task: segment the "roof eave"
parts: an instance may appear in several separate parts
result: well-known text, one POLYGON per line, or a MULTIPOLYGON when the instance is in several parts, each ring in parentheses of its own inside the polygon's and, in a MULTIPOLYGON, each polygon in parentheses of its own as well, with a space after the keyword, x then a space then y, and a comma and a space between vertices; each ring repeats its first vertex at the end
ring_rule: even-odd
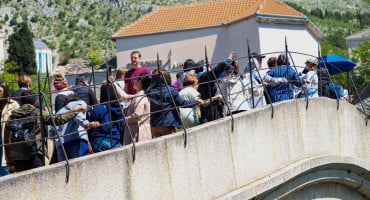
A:
POLYGON ((307 17, 305 16, 293 16, 283 15, 271 14, 259 13, 261 12, 256 12, 256 21, 259 22, 277 24, 305 24, 309 21, 307 17))
POLYGON ((355 36, 351 35, 353 36, 349 36, 345 38, 345 40, 352 41, 369 40, 370 38, 370 36, 359 35, 355 36))
POLYGON ((195 30, 211 28, 220 27, 227 25, 222 23, 222 24, 210 26, 199 27, 191 28, 181 29, 165 31, 156 32, 146 33, 134 34, 130 35, 118 36, 110 36, 109 39, 111 39, 115 41, 116 39, 131 38, 129 37, 145 36, 154 35, 166 33, 183 32, 181 31, 195 30))
POLYGON ((256 22, 262 23, 273 24, 280 24, 299 25, 303 25, 307 26, 308 30, 319 40, 322 40, 324 37, 323 33, 305 16, 292 16, 282 15, 268 14, 256 12, 256 22))

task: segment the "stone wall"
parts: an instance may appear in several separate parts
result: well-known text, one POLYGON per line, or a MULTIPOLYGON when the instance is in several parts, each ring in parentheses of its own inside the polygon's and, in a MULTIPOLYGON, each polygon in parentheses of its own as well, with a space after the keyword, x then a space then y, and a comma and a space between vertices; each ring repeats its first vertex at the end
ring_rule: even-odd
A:
MULTIPOLYGON (((305 99, 292 100, 275 104, 273 111, 273 119, 271 107, 267 107, 234 115, 234 131, 232 131, 232 121, 229 117, 192 128, 187 131, 187 145, 184 147, 184 137, 182 132, 141 143, 136 145, 135 163, 133 161, 131 145, 120 149, 108 151, 70 161, 69 183, 65 183, 66 173, 65 162, 1 178, 0 190, 2 199, 161 199, 197 199, 234 198, 227 195, 239 189, 248 187, 262 180, 268 180, 264 184, 250 188, 247 198, 253 197, 272 189, 278 185, 269 183, 269 176, 281 170, 288 169, 293 165, 297 166, 295 171, 297 175, 309 170, 311 165, 318 168, 321 164, 306 162, 306 168, 299 164, 304 160, 325 156, 334 156, 345 157, 369 163, 370 127, 366 125, 364 116, 351 104, 341 102, 337 111, 337 101, 325 98, 309 99, 307 110, 305 99)), ((322 163, 328 164, 337 161, 329 159, 322 163)), ((369 165, 361 166, 366 171, 370 170, 369 165)), ((283 183, 293 177, 286 176, 283 183)))

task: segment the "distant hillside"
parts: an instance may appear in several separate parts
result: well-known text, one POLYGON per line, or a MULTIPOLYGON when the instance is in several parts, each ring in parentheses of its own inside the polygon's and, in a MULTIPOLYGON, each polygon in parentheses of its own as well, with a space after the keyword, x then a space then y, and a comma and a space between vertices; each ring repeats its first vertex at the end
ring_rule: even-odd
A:
POLYGON ((343 51, 341 52, 337 52, 345 55, 347 53, 345 41, 345 37, 366 28, 370 27, 370 0, 363 1, 359 0, 327 0, 323 1, 319 0, 314 1, 292 0, 285 0, 285 3, 302 12, 324 33, 325 39, 321 43, 329 44, 338 49, 335 51, 343 51))
MULTIPOLYGON (((109 39, 109 36, 120 28, 136 20, 143 15, 154 10, 160 6, 179 4, 186 4, 206 0, 173 0, 169 1, 155 0, 147 1, 149 0, 0 0, 0 31, 8 35, 12 33, 16 24, 22 21, 28 21, 36 38, 41 39, 60 56, 57 63, 65 63, 71 58, 82 57, 86 57, 89 50, 98 50, 101 56, 115 55, 115 43, 109 39)), ((361 27, 357 21, 356 15, 370 11, 370 0, 316 0, 312 1, 302 0, 284 0, 288 3, 301 10, 328 36, 337 34, 339 29, 346 34, 352 31, 358 31, 361 27), (347 13, 353 17, 349 23, 340 19, 320 18, 319 9, 323 13, 347 13)))
POLYGON ((120 28, 134 21, 143 15, 162 5, 197 2, 193 0, 162 1, 160 0, 149 1, 125 0, 0 0, 0 31, 8 35, 12 33, 16 24, 22 21, 28 21, 36 38, 38 38, 45 42, 49 47, 55 50, 60 56, 59 62, 63 63, 67 61, 71 58, 80 57, 86 57, 88 50, 95 49, 99 50, 101 56, 105 56, 115 54, 115 43, 109 39, 109 36, 120 28))
POLYGON ((325 10, 326 9, 331 11, 332 12, 336 11, 343 12, 350 11, 357 12, 355 11, 365 12, 369 12, 370 10, 370 0, 309 0, 311 1, 305 0, 283 0, 283 2, 287 2, 294 3, 309 11, 313 9, 318 8, 325 10))

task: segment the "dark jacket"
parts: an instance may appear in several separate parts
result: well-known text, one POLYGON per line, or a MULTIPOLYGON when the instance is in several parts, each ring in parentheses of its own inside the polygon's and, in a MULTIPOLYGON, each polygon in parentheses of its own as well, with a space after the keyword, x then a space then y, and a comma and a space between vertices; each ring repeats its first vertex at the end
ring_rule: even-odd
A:
MULTIPOLYGON (((36 113, 36 127, 35 131, 38 154, 42 154, 46 153, 46 146, 43 146, 44 143, 41 140, 40 117, 40 110, 29 104, 25 104, 20 107, 12 112, 11 117, 18 119, 29 117, 32 113, 36 113)), ((28 160, 33 159, 35 155, 30 153, 22 152, 18 152, 15 145, 8 145, 5 149, 7 156, 7 164, 11 164, 13 160, 28 160)), ((61 115, 51 116, 47 113, 43 112, 43 121, 45 125, 53 125, 53 118, 54 118, 56 125, 61 125, 67 122, 75 117, 76 113, 72 112, 66 113, 61 115)), ((6 144, 11 143, 10 138, 10 130, 5 130, 4 134, 5 142, 6 144)))
POLYGON ((20 98, 20 97, 22 93, 23 92, 29 89, 26 89, 28 88, 23 87, 21 88, 20 88, 12 95, 12 99, 18 102, 19 104, 20 98))
POLYGON ((179 94, 178 90, 172 86, 168 86, 168 89, 165 84, 157 85, 150 88, 148 93, 148 97, 150 101, 150 107, 151 117, 150 119, 152 127, 169 126, 178 128, 182 128, 180 118, 177 111, 176 112, 175 106, 179 106, 190 105, 190 107, 196 104, 196 100, 191 100, 187 101, 182 98, 179 94), (169 89, 174 99, 175 103, 173 102, 170 94, 168 90, 169 89), (162 98, 161 96, 162 93, 162 98))
POLYGON ((120 139, 121 131, 123 134, 124 128, 124 124, 123 115, 121 109, 120 104, 116 102, 110 104, 110 106, 107 104, 103 104, 95 106, 91 112, 90 121, 98 121, 102 125, 101 126, 91 129, 88 130, 89 136, 89 140, 92 141, 96 139, 110 139, 111 136, 110 131, 112 127, 112 139, 115 140, 119 141, 120 139), (111 119, 109 119, 109 107, 111 111, 111 119), (111 121, 115 121, 111 126, 109 122, 113 122, 111 121))
MULTIPOLYGON (((205 100, 209 99, 214 96, 215 96, 216 93, 218 88, 215 81, 216 81, 219 76, 223 73, 225 69, 228 64, 224 62, 221 62, 213 69, 207 72, 202 73, 202 74, 199 78, 199 85, 198 90, 201 95, 201 99, 205 100)), ((200 123, 204 123, 218 119, 222 117, 223 117, 223 106, 222 101, 213 101, 212 103, 207 106, 202 106, 200 110, 201 110, 201 114, 200 123)))
POLYGON ((98 103, 97 99, 93 91, 90 87, 85 85, 80 79, 76 79, 76 85, 72 88, 75 93, 80 97, 80 99, 84 100, 88 106, 93 105, 99 104, 98 103))

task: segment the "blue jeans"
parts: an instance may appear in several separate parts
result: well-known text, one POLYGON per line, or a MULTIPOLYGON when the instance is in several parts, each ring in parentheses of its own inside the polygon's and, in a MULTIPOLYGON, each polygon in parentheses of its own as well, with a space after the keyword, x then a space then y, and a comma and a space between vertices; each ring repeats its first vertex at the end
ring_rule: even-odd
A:
POLYGON ((112 145, 110 138, 96 138, 98 139, 94 139, 91 144, 94 152, 99 152, 111 149, 118 148, 120 147, 119 142, 119 140, 112 140, 112 145))
POLYGON ((9 175, 10 174, 7 167, 5 166, 1 166, 0 169, 0 177, 3 176, 9 175))
MULTIPOLYGON (((67 155, 68 159, 71 159, 87 155, 89 154, 88 145, 87 141, 82 139, 78 140, 74 140, 63 144, 65 150, 67 155)), ((60 162, 66 160, 61 146, 59 145, 57 145, 57 158, 58 162, 60 162)))
POLYGON ((1 166, 2 165, 1 161, 2 163, 3 151, 4 147, 2 145, 2 137, 0 134, 0 148, 1 146, 0 150, 0 177, 3 176, 9 175, 9 172, 7 167, 5 166, 1 166))

